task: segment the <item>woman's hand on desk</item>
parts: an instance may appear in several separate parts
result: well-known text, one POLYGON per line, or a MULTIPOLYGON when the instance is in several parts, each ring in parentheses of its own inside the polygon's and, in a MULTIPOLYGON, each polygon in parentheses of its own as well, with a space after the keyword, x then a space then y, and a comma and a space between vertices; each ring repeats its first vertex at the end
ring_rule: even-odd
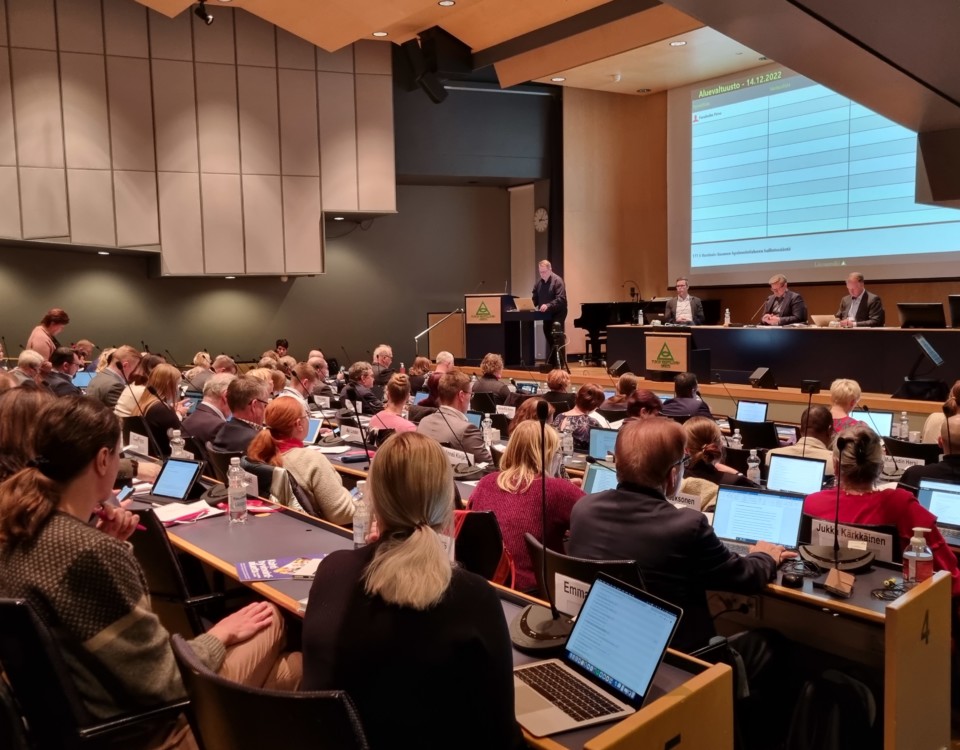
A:
POLYGON ((278 616, 275 607, 267 602, 258 602, 247 606, 222 619, 209 630, 209 634, 215 636, 227 647, 246 641, 271 624, 273 618, 278 616))
POLYGON ((788 559, 796 558, 798 553, 786 550, 784 547, 760 540, 749 548, 749 553, 760 552, 768 555, 779 565, 783 560, 788 559))

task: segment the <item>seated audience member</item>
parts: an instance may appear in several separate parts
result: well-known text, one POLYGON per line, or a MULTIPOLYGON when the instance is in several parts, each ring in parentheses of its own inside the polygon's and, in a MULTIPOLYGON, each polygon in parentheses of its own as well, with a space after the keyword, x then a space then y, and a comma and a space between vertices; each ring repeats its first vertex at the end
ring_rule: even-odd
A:
POLYGON ((833 420, 833 429, 835 433, 839 433, 848 428, 862 423, 849 415, 855 409, 862 395, 860 387, 856 381, 849 379, 836 379, 831 384, 830 390, 831 404, 830 409, 833 420))
POLYGON ((16 380, 18 385, 27 382, 31 382, 38 385, 42 382, 41 380, 42 368, 44 361, 43 355, 31 349, 25 349, 18 354, 17 366, 8 373, 16 380))
POLYGON ((417 356, 408 371, 411 393, 416 393, 424 389, 426 378, 432 368, 432 364, 427 357, 417 356))
POLYGON ((303 442, 308 430, 309 416, 304 406, 294 398, 276 398, 267 405, 264 417, 264 427, 248 446, 247 455, 252 461, 283 467, 290 473, 304 491, 310 495, 322 518, 332 523, 341 525, 352 523, 355 504, 350 493, 343 485, 340 475, 321 452, 306 448, 303 442))
POLYGON ((714 420, 703 417, 693 417, 682 424, 686 435, 686 450, 690 458, 685 470, 686 477, 701 479, 719 485, 728 485, 757 488, 758 485, 734 469, 722 463, 725 451, 722 435, 719 427, 714 420))
POLYGON ((233 418, 224 424, 211 443, 214 449, 223 452, 245 452, 249 444, 262 428, 264 411, 268 401, 268 388, 262 380, 245 375, 237 378, 228 385, 227 392, 227 402, 233 418))
POLYGON ((279 392, 278 397, 292 397, 298 399, 306 408, 311 401, 314 387, 319 378, 317 370, 306 363, 299 363, 292 368, 289 383, 279 392))
POLYGON ((387 382, 385 389, 386 404, 383 410, 372 417, 369 424, 370 430, 394 430, 398 432, 416 431, 417 426, 406 418, 405 414, 407 410, 410 393, 409 380, 406 374, 394 373, 387 382))
POLYGON ((663 405, 661 399, 657 395, 650 391, 645 389, 638 389, 629 396, 626 403, 626 415, 625 422, 633 420, 641 420, 661 416, 661 411, 663 405))
MULTIPOLYGON (((186 697, 167 633, 151 609, 143 573, 127 540, 136 531, 138 516, 106 504, 114 484, 119 459, 120 423, 106 405, 88 398, 66 397, 47 405, 38 415, 34 447, 38 467, 21 470, 0 485, 0 595, 25 598, 55 636, 86 709, 100 721, 186 697)), ((189 643, 200 659, 226 678, 254 686, 297 690, 302 670, 301 654, 281 654, 285 638, 282 618, 274 606, 261 601, 234 612, 189 643)), ((186 721, 181 716, 151 742, 131 740, 131 747, 196 748, 186 721)))
POLYGON ((226 354, 220 354, 213 361, 211 368, 214 374, 226 373, 236 375, 238 374, 238 369, 234 360, 226 354))
POLYGON ((481 377, 473 385, 473 393, 487 393, 493 396, 497 404, 503 404, 510 392, 508 385, 501 380, 504 364, 502 357, 498 354, 488 352, 480 363, 481 377))
POLYGON ((281 356, 280 358, 278 366, 279 371, 283 373, 286 378, 291 378, 293 368, 297 365, 297 360, 293 357, 289 355, 281 356))
POLYGON ((283 338, 278 338, 275 343, 274 351, 278 359, 283 357, 287 355, 289 350, 289 343, 287 339, 283 338))
POLYGON ((89 372, 95 372, 95 363, 91 361, 93 350, 97 347, 93 342, 87 339, 81 339, 73 345, 73 349, 77 352, 81 362, 82 371, 89 372))
MULTIPOLYGON (((264 356, 258 361, 256 369, 271 370, 277 370, 279 366, 279 358, 275 356, 264 356)), ((249 370, 247 374, 249 374, 249 370)))
POLYGON ((456 450, 461 451, 472 457, 475 463, 491 462, 492 458, 489 450, 485 447, 481 430, 468 421, 466 414, 469 408, 471 396, 471 383, 469 377, 460 370, 452 370, 441 377, 438 389, 439 410, 422 418, 417 427, 418 432, 434 439, 438 442, 456 450))
POLYGON ((437 354, 435 362, 436 362, 435 372, 440 373, 441 375, 451 371, 455 368, 455 361, 453 355, 447 351, 442 351, 437 354))
POLYGON ((669 500, 676 495, 684 476, 686 434, 681 426, 671 420, 651 419, 626 423, 620 431, 616 445, 617 488, 584 497, 573 507, 569 555, 591 559, 636 559, 649 591, 683 608, 684 613, 671 646, 688 653, 703 646, 716 634, 706 599, 707 590, 758 593, 774 578, 780 556, 788 556, 781 547, 760 540, 745 557, 728 550, 718 539, 705 515, 674 507, 669 500))
POLYGON ((385 386, 387 382, 395 372, 392 368, 393 356, 392 348, 388 345, 384 344, 380 344, 373 350, 373 359, 372 368, 374 376, 374 384, 378 386, 385 386))
POLYGON ((801 416, 800 438, 795 444, 768 450, 765 460, 769 466, 772 454, 780 454, 792 456, 799 456, 826 460, 826 476, 833 477, 834 473, 832 444, 834 439, 833 418, 829 409, 822 405, 815 405, 804 411, 801 416))
POLYGON ((51 308, 44 316, 39 325, 33 329, 27 341, 26 349, 34 351, 40 354, 43 361, 48 361, 54 350, 60 346, 57 337, 70 321, 68 314, 60 308, 51 308))
POLYGON ((960 415, 955 415, 944 420, 940 438, 938 442, 942 451, 942 457, 938 463, 908 467, 902 474, 898 486, 911 492, 917 493, 921 479, 930 479, 960 482, 960 415))
POLYGON ((605 400, 599 408, 607 410, 625 411, 628 398, 631 394, 637 390, 638 382, 637 376, 631 373, 625 373, 619 377, 617 383, 616 394, 605 400))
POLYGON ((442 373, 436 372, 432 372, 427 376, 424 390, 428 391, 428 396, 419 403, 419 406, 424 407, 436 408, 439 407, 439 384, 442 377, 442 373))
POLYGON ((516 572, 514 589, 527 592, 537 592, 536 577, 523 535, 528 532, 543 542, 544 536, 541 509, 541 473, 546 466, 547 475, 546 514, 547 518, 546 547, 560 553, 564 553, 563 538, 569 528, 571 509, 584 492, 567 480, 557 477, 553 468, 559 446, 559 434, 551 427, 547 426, 545 431, 546 457, 544 461, 541 450, 539 421, 526 421, 518 426, 511 436, 500 462, 499 471, 482 478, 470 496, 469 509, 479 511, 493 511, 497 518, 505 545, 513 558, 516 572))
POLYGON ((153 369, 144 391, 136 405, 136 414, 142 417, 157 446, 151 445, 151 454, 154 449, 159 450, 160 457, 169 457, 171 452, 170 438, 174 430, 181 430, 181 417, 186 413, 188 406, 187 401, 177 402, 181 374, 177 368, 168 364, 161 364, 153 369))
POLYGON ((698 383, 695 373, 685 372, 674 376, 674 388, 675 396, 662 404, 661 415, 669 417, 680 417, 701 416, 714 419, 709 407, 699 396, 698 389, 698 383))
POLYGON ((202 445, 214 441, 218 432, 222 429, 231 413, 227 395, 230 383, 237 378, 233 375, 226 373, 222 373, 209 377, 204 386, 202 400, 197 406, 193 413, 186 416, 182 422, 183 435, 195 438, 202 445))
POLYGON ((431 750, 455 746, 460 750, 516 750, 525 746, 515 719, 511 645, 497 593, 485 580, 452 564, 437 535, 447 533, 452 523, 454 486, 451 467, 437 443, 416 433, 404 433, 388 439, 371 465, 368 485, 379 530, 379 540, 359 549, 334 551, 324 559, 312 586, 303 626, 304 690, 344 689, 356 704, 372 750, 403 746, 431 750))
POLYGON ((47 387, 57 396, 82 395, 81 389, 75 385, 72 380, 81 367, 80 358, 73 348, 67 347, 58 347, 50 356, 51 371, 44 376, 43 380, 47 387))
POLYGON ((317 374, 317 379, 314 384, 311 396, 319 396, 332 397, 337 395, 332 386, 326 381, 330 376, 328 363, 323 356, 312 356, 307 360, 307 364, 314 368, 317 374))
POLYGON ((942 406, 941 410, 931 413, 926 419, 922 431, 921 442, 931 444, 939 442, 943 426, 947 418, 960 413, 960 380, 956 380, 951 388, 947 399, 942 406))
POLYGON ((260 358, 261 363, 264 360, 269 359, 273 361, 273 366, 275 367, 279 364, 279 360, 281 355, 275 350, 268 350, 263 352, 260 358))
POLYGON ((95 366, 95 372, 99 373, 106 369, 111 361, 113 354, 117 351, 117 347, 109 347, 102 350, 97 359, 95 366))
POLYGON ((137 365, 129 376, 129 380, 116 402, 114 410, 118 417, 122 418, 132 416, 142 416, 136 405, 145 392, 150 376, 156 367, 166 363, 165 357, 147 352, 140 359, 137 365))
MULTIPOLYGON (((508 436, 512 436, 516 430, 522 423, 533 420, 538 422, 537 409, 538 402, 546 400, 545 398, 535 397, 526 400, 517 406, 513 417, 508 426, 508 436)), ((555 417, 555 413, 553 405, 548 402, 548 411, 547 422, 552 423, 555 417)))
POLYGON ((937 518, 921 505, 913 494, 901 488, 879 490, 875 487, 883 466, 883 448, 879 436, 862 423, 843 431, 838 435, 834 451, 835 472, 840 489, 838 514, 837 507, 837 490, 830 489, 809 495, 804 502, 804 512, 817 518, 832 519, 839 517, 840 523, 850 523, 876 525, 892 525, 897 526, 900 546, 905 550, 909 546, 914 526, 931 529, 926 535, 927 544, 933 553, 935 570, 946 570, 951 573, 953 596, 960 595, 960 570, 955 556, 944 540, 936 525, 937 518))
POLYGON ((604 400, 603 390, 597 384, 583 384, 578 391, 573 408, 565 412, 556 414, 553 419, 553 426, 561 433, 568 428, 572 430, 575 450, 586 451, 589 446, 589 432, 594 427, 609 428, 609 423, 596 410, 604 400))
POLYGON ((246 376, 261 380, 264 384, 271 398, 277 395, 286 385, 286 377, 276 368, 258 367, 247 371, 246 376))
POLYGON ((368 362, 360 361, 350 366, 348 373, 348 380, 340 394, 342 404, 341 411, 344 416, 353 414, 355 410, 355 402, 360 401, 362 405, 360 409, 360 414, 373 415, 380 411, 384 408, 383 404, 373 391, 374 379, 372 366, 368 362), (348 404, 342 403, 346 400, 348 404))
POLYGON ((547 392, 543 394, 542 398, 552 405, 555 410, 566 411, 573 407, 575 400, 575 394, 570 392, 570 375, 563 369, 555 368, 548 373, 546 378, 547 392))
POLYGON ((202 392, 206 382, 214 375, 212 368, 212 363, 210 355, 205 351, 201 351, 196 353, 192 361, 193 367, 184 373, 183 378, 188 390, 198 392, 202 392))
POLYGON ((33 451, 33 441, 37 423, 37 415, 55 398, 47 389, 35 388, 14 388, 0 394, 0 482, 25 467, 29 461, 35 457, 33 451))

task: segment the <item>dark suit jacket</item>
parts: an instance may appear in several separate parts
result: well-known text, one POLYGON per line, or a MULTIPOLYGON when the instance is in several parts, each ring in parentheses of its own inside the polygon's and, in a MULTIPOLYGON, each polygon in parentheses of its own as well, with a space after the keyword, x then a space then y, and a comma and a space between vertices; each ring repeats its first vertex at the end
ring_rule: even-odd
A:
POLYGON ((108 406, 113 407, 115 406, 125 387, 123 379, 114 371, 105 369, 93 377, 86 390, 85 395, 101 401, 108 406))
POLYGON ((353 383, 348 383, 341 391, 340 395, 343 415, 347 416, 353 414, 354 410, 353 402, 351 401, 349 406, 345 405, 347 388, 355 388, 357 396, 362 403, 361 410, 361 414, 371 416, 383 410, 384 406, 383 403, 372 390, 361 385, 353 383))
MULTIPOLYGON (((691 312, 693 320, 693 325, 702 325, 704 322, 704 314, 701 300, 693 295, 688 295, 691 307, 691 312)), ((664 323, 675 323, 676 310, 678 299, 679 298, 675 297, 667 300, 665 310, 664 323)))
POLYGON ((960 482, 960 455, 954 454, 946 454, 940 462, 923 466, 911 466, 904 471, 897 486, 916 495, 921 478, 960 482))
POLYGON ((682 397, 669 399, 664 402, 661 411, 661 415, 671 417, 694 416, 703 416, 712 419, 713 417, 708 405, 703 401, 699 399, 682 397))
POLYGON ((205 445, 208 441, 213 442, 217 434, 225 423, 225 419, 202 401, 193 413, 184 418, 182 425, 183 431, 185 435, 195 438, 205 445))
POLYGON ((551 273, 545 280, 539 278, 532 291, 532 296, 534 304, 538 309, 541 304, 546 304, 552 321, 564 321, 567 315, 568 307, 564 280, 555 273, 551 273))
MULTIPOLYGON (((873 294, 868 291, 863 292, 864 299, 860 302, 855 319, 858 327, 883 327, 885 322, 885 313, 881 299, 878 295, 873 294)), ((845 295, 841 301, 840 308, 835 317, 842 320, 848 317, 847 313, 852 303, 852 295, 845 295)))
POLYGON ((621 482, 617 489, 586 496, 577 502, 572 511, 568 555, 591 559, 636 559, 648 591, 683 608, 684 612, 671 647, 687 652, 705 645, 715 633, 706 598, 706 590, 728 591, 748 594, 759 592, 776 574, 776 562, 768 555, 757 553, 742 557, 727 550, 719 540, 703 514, 686 509, 677 509, 657 490, 621 482))
POLYGON ((234 419, 225 423, 211 443, 215 449, 222 451, 239 452, 244 453, 258 432, 252 425, 240 420, 234 419))
POLYGON ((391 377, 395 372, 395 370, 391 368, 385 368, 375 362, 372 366, 374 377, 374 385, 385 386, 391 377))
POLYGON ((506 399, 510 392, 509 387, 506 383, 496 377, 484 375, 472 384, 472 393, 487 393, 492 394, 499 399, 498 402, 502 404, 506 399))
MULTIPOLYGON (((796 323, 806 323, 808 318, 807 309, 801 295, 788 289, 780 302, 779 312, 780 322, 780 326, 796 323)), ((770 295, 765 304, 763 310, 763 314, 772 313, 778 301, 777 295, 770 295)))
POLYGON ((72 383, 71 378, 64 373, 58 372, 50 372, 45 376, 44 381, 48 388, 57 396, 75 396, 83 395, 83 391, 72 383))

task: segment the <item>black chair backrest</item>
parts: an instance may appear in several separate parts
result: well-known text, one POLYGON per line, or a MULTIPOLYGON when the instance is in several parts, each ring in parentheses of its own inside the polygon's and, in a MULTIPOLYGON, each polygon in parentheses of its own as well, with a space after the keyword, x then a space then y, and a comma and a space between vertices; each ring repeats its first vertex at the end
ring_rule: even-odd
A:
POLYGON ((478 411, 485 414, 488 413, 493 414, 496 410, 496 406, 504 403, 505 399, 498 396, 492 393, 486 392, 472 393, 470 405, 471 410, 478 411))
POLYGON ((455 540, 455 558, 465 569, 490 580, 494 577, 503 554, 504 544, 498 521, 492 511, 466 511, 455 540))
POLYGON ((614 422, 622 420, 628 416, 625 409, 620 410, 614 409, 597 408, 596 412, 609 422, 614 422))
POLYGON ((357 710, 348 695, 342 691, 309 691, 289 692, 249 687, 229 680, 213 672, 202 663, 185 640, 175 634, 172 639, 172 646, 191 702, 188 712, 195 735, 205 750, 259 750, 270 747, 299 748, 322 747, 328 750, 362 750, 369 747, 357 710), (267 721, 264 717, 275 717, 278 721, 267 721))
POLYGON ((941 452, 940 446, 935 443, 915 443, 897 438, 885 437, 883 441, 886 451, 890 456, 907 458, 922 459, 927 464, 938 463, 941 452))
POLYGON ((227 483, 227 472, 229 468, 231 458, 236 457, 242 457, 242 452, 236 451, 222 451, 218 450, 208 441, 206 444, 207 453, 216 479, 225 484, 227 483))
POLYGON ((556 602, 555 579, 557 573, 591 585, 599 572, 604 572, 621 581, 645 589, 641 571, 634 560, 590 560, 569 556, 547 549, 547 579, 546 588, 542 579, 544 547, 531 533, 526 533, 524 537, 535 573, 541 594, 556 602))
POLYGON ((259 497, 269 499, 270 497, 274 471, 274 466, 270 464, 254 461, 245 456, 241 456, 240 464, 243 469, 253 475, 257 477, 258 488, 257 493, 259 497))
POLYGON ((576 394, 556 391, 549 391, 542 396, 546 401, 554 406, 555 412, 563 412, 571 410, 575 404, 576 394))
MULTIPOLYGON (((748 448, 739 448, 727 447, 725 450, 725 456, 722 462, 741 473, 746 474, 747 470, 747 460, 749 457, 752 449, 748 448)), ((765 464, 765 457, 767 450, 763 448, 756 449, 757 455, 760 460, 761 471, 762 475, 765 464)))
POLYGON ((742 448, 778 448, 780 444, 775 422, 770 421, 762 422, 751 422, 741 421, 731 417, 728 421, 731 434, 737 429, 741 430, 742 448))
MULTIPOLYGON (((877 553, 878 547, 869 543, 869 538, 877 538, 877 535, 885 535, 890 537, 893 543, 886 561, 901 565, 903 550, 901 546, 898 528, 893 524, 874 525, 855 523, 849 523, 841 521, 840 526, 862 530, 867 532, 865 536, 868 541, 868 548, 875 552, 877 559, 884 559, 877 553)), ((812 541, 812 526, 815 518, 805 513, 801 516, 801 522, 799 540, 803 543, 810 543, 819 544, 819 541, 812 541)), ((833 519, 824 519, 832 529, 833 519)), ((846 546, 842 535, 840 541, 841 548, 846 546)), ((832 548, 832 535, 829 544, 832 548)))
POLYGON ((499 430, 501 435, 501 439, 506 439, 508 430, 509 430, 510 420, 505 414, 494 413, 491 417, 493 428, 499 430))
POLYGON ((206 446, 202 440, 192 436, 185 436, 185 449, 193 454, 195 459, 203 461, 205 466, 204 473, 209 476, 212 471, 210 467, 210 461, 206 446))
POLYGON ((408 416, 411 422, 418 423, 426 416, 437 411, 436 407, 423 406, 414 404, 409 407, 408 412, 408 416))
POLYGON ((520 406, 525 401, 530 398, 535 398, 536 394, 528 394, 516 392, 514 393, 510 393, 506 399, 505 404, 507 406, 520 406))
POLYGON ((149 442, 149 455, 155 457, 159 457, 157 450, 155 446, 156 441, 154 436, 143 417, 136 415, 122 418, 121 423, 122 433, 124 445, 129 445, 130 433, 134 432, 147 438, 149 442))

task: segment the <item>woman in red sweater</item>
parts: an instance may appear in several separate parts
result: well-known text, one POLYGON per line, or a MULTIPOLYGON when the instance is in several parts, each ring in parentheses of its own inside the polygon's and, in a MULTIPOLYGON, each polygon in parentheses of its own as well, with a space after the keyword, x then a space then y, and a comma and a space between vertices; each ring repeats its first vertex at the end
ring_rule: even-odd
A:
POLYGON ((548 476, 546 482, 547 513, 546 546, 555 551, 563 553, 562 540, 569 527, 571 511, 575 502, 585 493, 569 481, 551 476, 554 472, 550 470, 559 447, 559 434, 550 426, 545 427, 545 462, 541 453, 540 424, 536 421, 527 421, 518 425, 511 436, 500 464, 500 471, 486 476, 480 481, 470 497, 470 510, 493 511, 499 523, 505 546, 513 557, 516 571, 515 588, 521 591, 536 591, 537 586, 532 564, 523 536, 528 532, 540 540, 544 539, 541 511, 541 486, 540 475, 546 464, 548 476))

